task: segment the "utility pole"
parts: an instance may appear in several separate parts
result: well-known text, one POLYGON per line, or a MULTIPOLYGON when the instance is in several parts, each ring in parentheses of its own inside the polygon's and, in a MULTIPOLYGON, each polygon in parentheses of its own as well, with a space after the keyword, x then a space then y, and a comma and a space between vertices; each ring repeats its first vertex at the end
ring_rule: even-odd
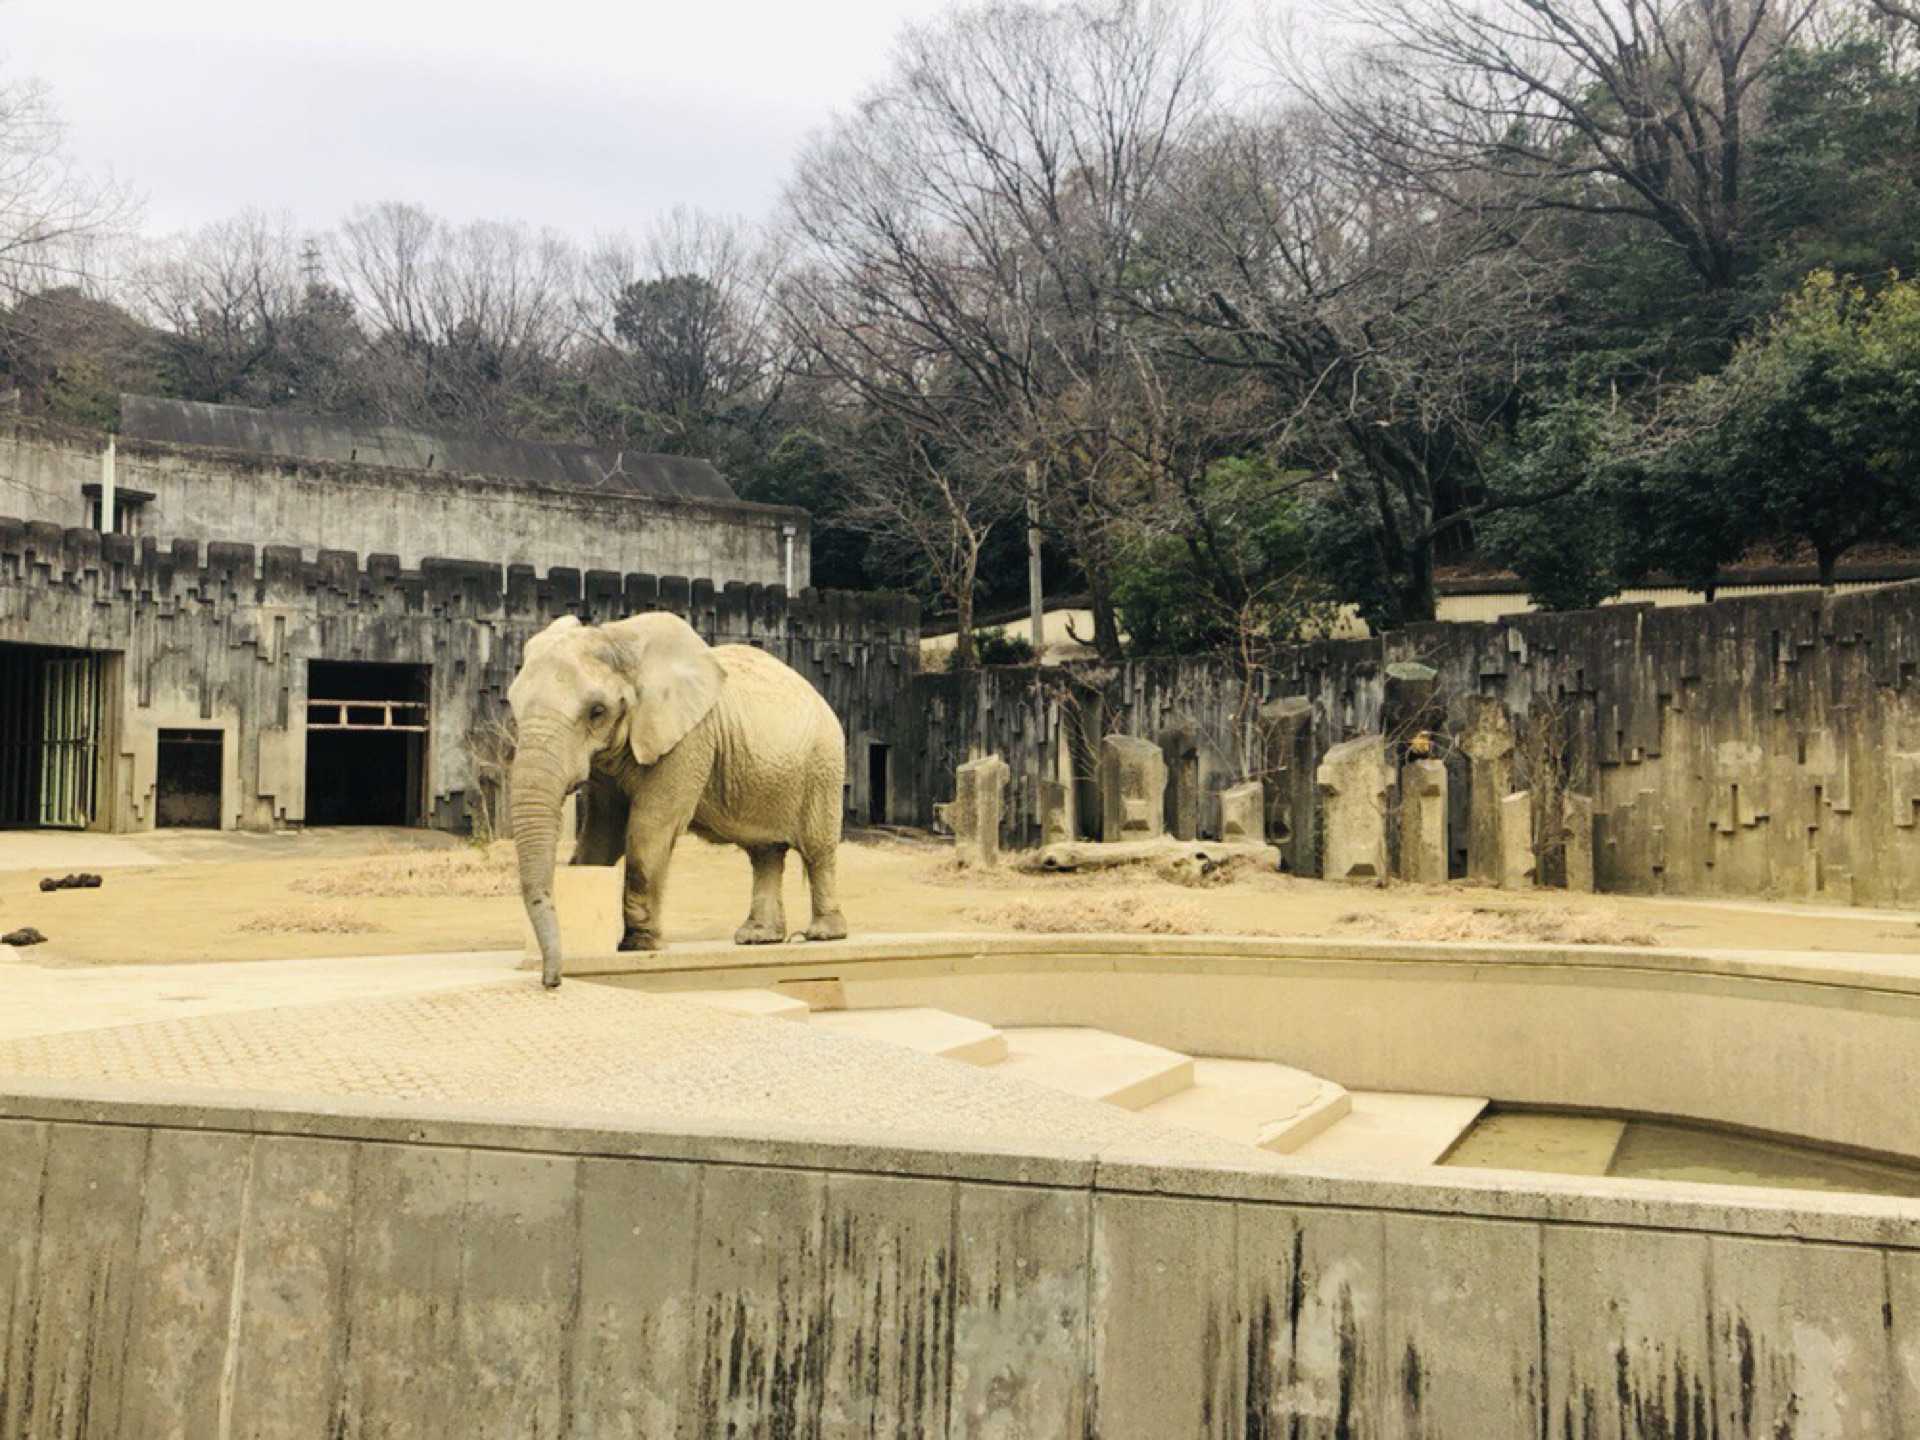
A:
POLYGON ((1026 467, 1026 498, 1031 631, 1031 641, 1037 656, 1044 646, 1044 602, 1041 561, 1042 534, 1040 526, 1039 479, 1037 463, 1029 461, 1026 467))

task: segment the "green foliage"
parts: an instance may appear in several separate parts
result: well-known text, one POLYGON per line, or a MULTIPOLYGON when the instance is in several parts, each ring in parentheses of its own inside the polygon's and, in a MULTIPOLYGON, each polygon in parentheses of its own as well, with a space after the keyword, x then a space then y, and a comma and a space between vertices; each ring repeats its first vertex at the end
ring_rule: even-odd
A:
MULTIPOLYGON (((1009 634, 1003 627, 975 629, 972 633, 975 666, 1027 666, 1037 662, 1037 653, 1029 640, 1018 635, 1009 634)), ((961 649, 957 646, 945 656, 947 669, 961 669, 961 649)))
POLYGON ((1309 530, 1297 494, 1299 478, 1262 458, 1232 458, 1215 463, 1180 501, 1155 513, 1154 523, 1138 526, 1124 539, 1114 578, 1114 597, 1137 653, 1189 654, 1231 646, 1250 639, 1276 644, 1297 638, 1327 619, 1327 598, 1313 566, 1309 530))
POLYGON ((1630 428, 1615 409, 1589 401, 1563 397, 1520 424, 1511 442, 1490 460, 1497 490, 1522 502, 1541 495, 1540 503, 1520 503, 1487 517, 1478 532, 1487 557, 1510 568, 1527 584, 1529 597, 1543 610, 1568 610, 1596 606, 1620 589, 1620 529, 1610 503, 1618 493, 1608 485, 1608 467, 1630 428))
POLYGON ((1767 328, 1743 344, 1723 371, 1693 387, 1685 410, 1688 428, 1669 448, 1669 459, 1718 502, 1717 510, 1736 537, 1756 543, 1812 547, 1827 578, 1840 554, 1864 540, 1920 541, 1920 335, 1920 281, 1894 281, 1875 295, 1824 270, 1812 274, 1767 328))

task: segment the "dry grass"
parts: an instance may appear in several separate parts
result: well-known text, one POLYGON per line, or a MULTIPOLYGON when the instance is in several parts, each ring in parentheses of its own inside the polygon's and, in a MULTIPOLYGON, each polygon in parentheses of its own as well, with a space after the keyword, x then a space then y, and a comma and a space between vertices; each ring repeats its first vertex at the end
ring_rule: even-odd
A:
POLYGON ((497 842, 482 849, 403 850, 358 861, 330 866, 293 881, 290 888, 301 893, 337 898, 422 897, 490 898, 516 895, 518 888, 511 842, 497 842))
POLYGON ((385 928, 353 907, 341 904, 312 903, 291 905, 257 914, 240 923, 240 930, 254 933, 349 934, 374 933, 385 928))
POLYGON ((969 917, 979 922, 1025 932, 1050 933, 1120 933, 1175 934, 1208 933, 1218 928, 1205 908, 1196 903, 1123 893, 1079 895, 1049 900, 1019 898, 969 912, 969 917))
POLYGON ((1341 924, 1381 930, 1388 938, 1418 942, 1523 943, 1619 946, 1651 946, 1659 943, 1653 932, 1624 920, 1609 910, 1579 911, 1562 906, 1512 907, 1441 905, 1433 909, 1394 922, 1392 917, 1356 912, 1340 917, 1341 924))

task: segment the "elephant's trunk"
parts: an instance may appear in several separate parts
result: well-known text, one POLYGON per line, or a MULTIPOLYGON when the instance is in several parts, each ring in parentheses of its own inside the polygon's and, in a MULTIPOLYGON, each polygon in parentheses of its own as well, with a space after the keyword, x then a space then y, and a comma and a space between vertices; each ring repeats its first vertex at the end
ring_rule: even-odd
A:
POLYGON ((511 771, 511 817, 522 898, 541 952, 543 985, 549 989, 559 986, 562 970, 562 953, 558 919, 554 901, 554 873, 561 809, 570 785, 557 762, 523 734, 511 771))

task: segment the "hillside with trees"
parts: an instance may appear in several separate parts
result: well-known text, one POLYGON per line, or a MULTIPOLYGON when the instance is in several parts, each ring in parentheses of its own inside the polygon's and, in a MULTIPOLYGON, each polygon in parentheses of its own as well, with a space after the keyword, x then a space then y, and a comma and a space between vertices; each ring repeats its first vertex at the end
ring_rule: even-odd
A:
POLYGON ((1309 634, 1342 604, 1379 626, 1432 618, 1439 571, 1462 561, 1513 571, 1543 607, 1583 607, 1658 575, 1705 592, 1752 554, 1806 555, 1829 583, 1851 553, 1920 543, 1920 15, 1892 0, 1352 0, 1259 45, 1177 0, 965 7, 906 32, 871 92, 801 149, 778 212, 749 223, 678 211, 641 238, 582 244, 520 222, 454 223, 402 202, 369 203, 320 234, 253 212, 176 237, 142 235, 129 193, 91 180, 68 160, 50 96, 17 81, 0 96, 0 379, 27 415, 110 428, 123 391, 699 455, 718 462, 745 496, 812 510, 817 584, 908 587, 957 621, 1024 593, 1028 516, 1044 531, 1050 585, 1085 596, 1099 653, 1182 653, 1309 634))

